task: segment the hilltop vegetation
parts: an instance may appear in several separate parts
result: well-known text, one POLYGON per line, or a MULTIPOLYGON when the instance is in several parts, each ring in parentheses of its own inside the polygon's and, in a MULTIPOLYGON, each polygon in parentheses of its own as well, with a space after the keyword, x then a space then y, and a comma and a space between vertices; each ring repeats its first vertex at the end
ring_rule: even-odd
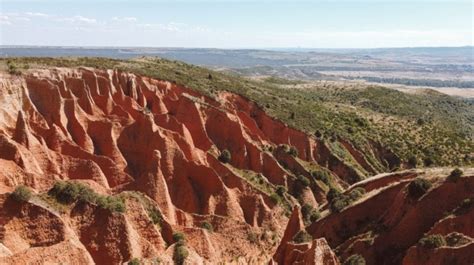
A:
POLYGON ((156 78, 172 81, 191 88, 211 97, 215 97, 219 91, 228 91, 237 93, 252 100, 268 113, 291 126, 304 131, 329 143, 329 147, 342 158, 348 157, 335 139, 346 139, 359 150, 362 150, 368 162, 379 171, 402 166, 414 166, 472 165, 474 149, 473 137, 474 119, 474 107, 472 102, 462 101, 446 95, 431 91, 415 94, 409 94, 377 86, 359 87, 345 87, 344 85, 290 82, 277 78, 271 78, 263 80, 252 80, 174 61, 156 58, 140 58, 129 60, 122 60, 99 58, 16 58, 0 60, 5 69, 13 67, 20 72, 28 68, 47 67, 78 67, 82 66, 106 69, 118 69, 156 78), (373 152, 375 146, 382 146, 385 152, 393 152, 399 160, 391 165, 383 161, 378 161, 373 152))

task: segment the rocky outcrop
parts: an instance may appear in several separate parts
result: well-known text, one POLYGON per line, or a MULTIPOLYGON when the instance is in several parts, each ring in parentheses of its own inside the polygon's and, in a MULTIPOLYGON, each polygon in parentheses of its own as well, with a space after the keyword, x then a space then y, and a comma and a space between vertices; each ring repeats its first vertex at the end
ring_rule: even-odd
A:
POLYGON ((64 257, 72 264, 120 264, 136 258, 146 263, 158 261, 171 264, 176 248, 180 246, 172 237, 177 231, 185 235, 185 248, 189 254, 186 262, 190 264, 237 263, 261 264, 271 262, 282 264, 339 264, 332 248, 344 259, 355 252, 363 255, 369 264, 384 262, 386 257, 413 262, 426 259, 423 253, 412 249, 421 236, 432 228, 433 233, 473 233, 469 222, 471 213, 443 218, 443 213, 453 209, 472 192, 472 177, 464 177, 456 183, 440 183, 418 201, 407 199, 405 186, 422 172, 403 172, 361 180, 387 166, 396 166, 400 163, 389 150, 379 147, 373 152, 380 155, 380 162, 368 161, 361 150, 343 140, 331 144, 307 135, 271 117, 254 103, 238 95, 221 91, 211 98, 174 83, 115 70, 101 70, 89 68, 56 68, 52 69, 33 69, 19 77, 0 73, 0 212, 0 263, 58 263, 64 257), (101 196, 115 195, 126 203, 126 211, 112 211, 94 202, 78 201, 64 206, 46 193, 59 179, 85 184, 101 196), (326 193, 330 185, 339 188, 349 187, 345 194, 360 186, 368 193, 338 214, 327 214, 326 193), (306 228, 298 206, 304 204, 323 211, 323 217, 306 228), (19 184, 32 188, 33 196, 29 201, 17 202, 8 196, 19 184), (302 229, 312 233, 313 241, 297 244, 292 238, 302 229), (331 181, 314 180, 311 171, 322 168, 331 175, 331 181), (342 158, 331 150, 335 143, 348 157, 342 158), (300 175, 311 181, 302 187, 300 175), (377 234, 372 243, 363 236, 377 234), (226 158, 219 157, 225 150, 231 155, 226 158), (398 237, 405 230, 410 232, 406 236, 398 237), (433 203, 439 207, 434 211, 430 207, 433 203), (397 252, 388 253, 396 245, 397 252))
MULTIPOLYGON (((76 251, 68 245, 72 256, 87 252, 87 259, 101 264, 124 262, 134 257, 148 258, 166 253, 173 230, 185 230, 196 226, 194 220, 203 216, 224 216, 214 225, 218 227, 226 223, 238 224, 243 229, 230 232, 231 228, 226 225, 220 233, 231 233, 235 238, 217 237, 197 233, 209 244, 202 245, 199 240, 193 240, 192 252, 208 261, 232 258, 226 255, 230 250, 214 242, 227 242, 240 236, 244 238, 235 249, 240 249, 249 256, 263 246, 270 256, 276 246, 274 240, 264 240, 253 246, 245 234, 263 234, 270 226, 273 239, 283 232, 287 218, 282 214, 285 210, 269 198, 277 184, 292 189, 295 174, 310 174, 302 168, 285 169, 268 147, 276 147, 279 143, 294 146, 299 150, 299 158, 314 163, 316 141, 301 132, 295 130, 268 116, 254 104, 236 95, 222 92, 215 100, 201 95, 192 90, 167 81, 153 79, 115 70, 75 69, 58 68, 43 70, 33 70, 22 76, 1 75, 0 102, 5 108, 0 109, 0 164, 4 170, 0 171, 0 189, 3 193, 12 191, 18 184, 24 184, 43 194, 59 179, 85 181, 97 191, 110 194, 128 190, 140 191, 150 198, 163 215, 169 227, 166 237, 155 230, 148 220, 146 210, 135 205, 136 215, 111 214, 90 206, 78 204, 65 215, 61 215, 55 228, 64 227, 59 231, 38 227, 38 231, 45 230, 63 237, 58 239, 51 235, 46 236, 55 242, 46 243, 27 232, 5 236, 17 238, 21 244, 11 245, 7 239, 4 244, 10 257, 34 247, 55 247, 59 244, 69 244, 65 234, 73 234, 81 250, 76 251), (270 190, 263 191, 242 175, 240 170, 259 175, 270 190), (225 149, 231 152, 231 159, 227 165, 216 158, 225 149)), ((18 224, 9 223, 7 231, 24 231, 19 226, 27 221, 22 221, 18 224)), ((309 189, 304 200, 318 205, 309 189)), ((51 221, 50 212, 36 213, 51 221)), ((284 203, 294 204, 295 200, 288 200, 284 203)))
POLYGON ((446 180, 446 173, 430 169, 428 172, 412 171, 381 175, 368 180, 361 181, 348 189, 347 194, 356 187, 366 188, 368 193, 348 207, 344 209, 339 213, 329 213, 318 221, 310 225, 307 229, 314 238, 324 237, 330 246, 335 249, 342 261, 354 254, 359 254, 366 260, 367 264, 468 264, 474 260, 469 252, 472 247, 469 242, 472 242, 472 208, 471 197, 474 190, 474 177, 472 173, 455 181, 446 180), (464 237, 466 241, 461 245, 450 245, 434 249, 419 246, 419 240, 428 235, 439 234, 448 238, 453 233, 458 233, 459 237, 464 237), (432 187, 420 198, 413 197, 408 191, 408 187, 416 175, 432 183, 432 187))

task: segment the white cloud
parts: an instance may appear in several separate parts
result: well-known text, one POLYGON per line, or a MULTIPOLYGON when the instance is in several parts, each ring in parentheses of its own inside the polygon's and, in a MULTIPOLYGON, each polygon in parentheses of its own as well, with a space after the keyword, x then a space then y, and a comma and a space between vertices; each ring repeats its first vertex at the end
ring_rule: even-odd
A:
POLYGON ((93 24, 97 23, 97 20, 93 18, 83 17, 85 16, 76 15, 78 16, 66 17, 60 17, 55 20, 60 21, 62 21, 74 23, 80 23, 93 24))
POLYGON ((0 15, 0 25, 11 25, 10 17, 5 15, 0 15))
POLYGON ((50 17, 50 15, 42 13, 36 12, 26 12, 24 13, 26 16, 33 17, 41 17, 45 18, 50 17))
POLYGON ((137 20, 137 18, 135 17, 113 17, 112 19, 113 21, 126 22, 136 22, 137 20))
POLYGON ((168 32, 188 32, 186 33, 193 32, 211 32, 212 30, 208 28, 200 26, 194 26, 183 23, 171 22, 167 23, 160 23, 152 24, 148 23, 142 24, 137 24, 137 26, 147 30, 167 31, 168 32))

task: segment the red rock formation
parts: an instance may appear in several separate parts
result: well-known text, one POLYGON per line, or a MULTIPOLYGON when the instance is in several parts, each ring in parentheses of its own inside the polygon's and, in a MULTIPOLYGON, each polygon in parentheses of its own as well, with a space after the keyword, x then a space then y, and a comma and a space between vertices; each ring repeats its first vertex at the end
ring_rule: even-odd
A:
MULTIPOLYGON (((358 163, 357 170, 332 152, 330 145, 292 128, 268 115, 254 103, 238 95, 221 91, 214 99, 177 84, 114 70, 56 68, 30 71, 22 76, 0 75, 0 212, 0 263, 58 263, 64 257, 72 264, 119 264, 137 258, 145 262, 160 261, 171 264, 175 245, 172 234, 179 231, 185 233, 189 264, 228 262, 262 264, 272 260, 280 264, 339 264, 332 247, 345 258, 353 253, 361 253, 371 265, 383 260, 385 255, 413 262, 424 260, 425 256, 412 249, 421 235, 430 231, 441 233, 472 233, 471 213, 442 219, 442 212, 451 210, 472 192, 472 177, 438 185, 418 201, 409 201, 405 195, 405 185, 419 173, 380 176, 353 185, 345 193, 356 187, 364 187, 369 194, 338 214, 323 213, 323 218, 305 228, 297 205, 307 203, 316 208, 325 201, 326 188, 313 185, 309 188, 296 189, 296 175, 312 178, 307 165, 319 165, 331 171, 339 187, 346 187, 364 177, 361 171, 375 173, 382 166, 370 164, 361 152, 349 143, 342 141, 340 146, 358 163), (70 180, 86 184, 99 194, 120 196, 126 203, 126 211, 122 213, 112 212, 94 203, 78 202, 63 206, 46 194, 57 180, 70 180), (6 198, 20 183, 32 188, 34 195, 29 201, 20 203, 6 198), (291 242, 295 234, 304 228, 316 238, 311 243, 299 244, 291 242), (373 231, 375 226, 382 230, 369 245, 361 235, 373 231), (282 144, 293 146, 299 152, 295 158, 276 147, 282 144), (225 148, 232 154, 229 163, 222 163, 217 157, 225 148), (283 185, 289 191, 275 199, 276 185, 283 185), (393 255, 386 252, 395 245, 403 249, 393 255), (202 228, 204 221, 212 225, 212 231, 202 228), (289 222, 286 215, 294 205, 289 222), (405 229, 409 235, 398 237, 405 229), (436 204, 438 209, 432 210, 430 204, 436 204)), ((375 151, 390 165, 398 163, 389 151, 379 146, 375 151)))

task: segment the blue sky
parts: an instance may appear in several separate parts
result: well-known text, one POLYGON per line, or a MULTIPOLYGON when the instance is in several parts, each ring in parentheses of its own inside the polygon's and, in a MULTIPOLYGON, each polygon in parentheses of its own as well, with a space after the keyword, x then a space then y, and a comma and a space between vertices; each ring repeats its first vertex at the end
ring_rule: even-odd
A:
POLYGON ((167 0, 150 1, 136 0, 124 1, 84 0, 80 1, 38 0, 1 0, 0 19, 0 44, 6 45, 108 46, 179 47, 252 48, 275 48, 292 47, 315 48, 362 48, 385 47, 446 46, 473 45, 473 5, 471 0, 441 0, 435 1, 423 0, 407 1, 369 0, 271 1, 233 0, 193 1, 167 0))

